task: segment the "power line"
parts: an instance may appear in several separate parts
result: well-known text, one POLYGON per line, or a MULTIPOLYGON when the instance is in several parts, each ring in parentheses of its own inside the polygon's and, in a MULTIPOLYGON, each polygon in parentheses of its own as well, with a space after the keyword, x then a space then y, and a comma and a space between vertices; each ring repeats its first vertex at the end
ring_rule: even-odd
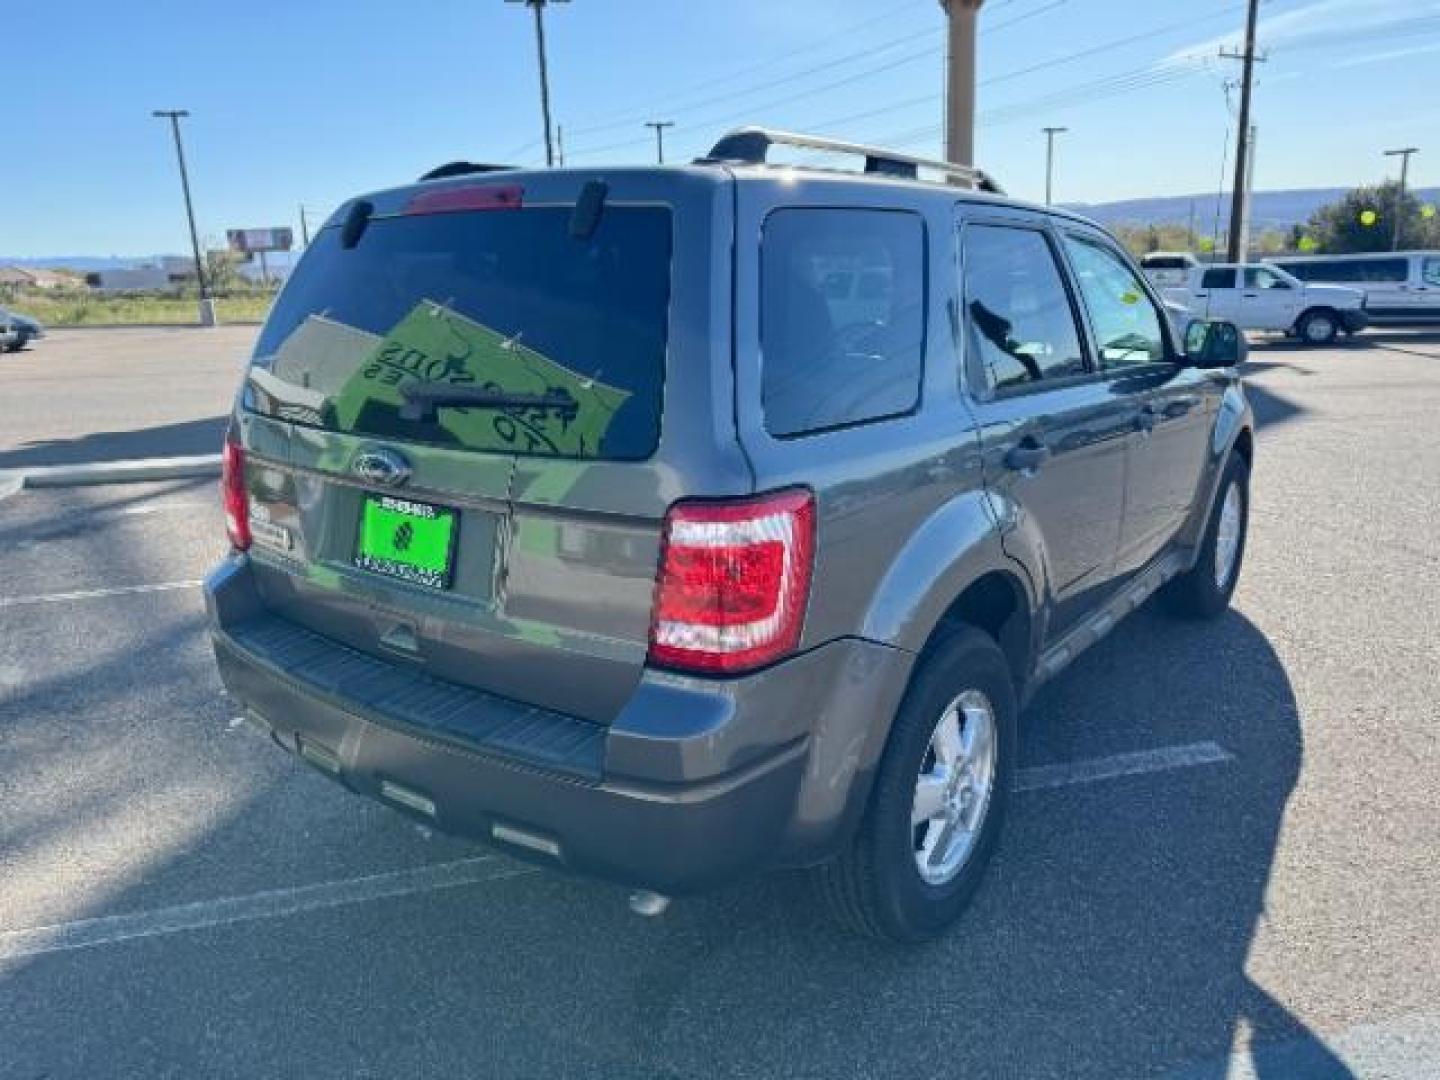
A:
MULTIPOLYGON (((838 40, 851 38, 860 31, 890 20, 897 14, 928 4, 931 0, 906 0, 875 15, 808 43, 783 55, 774 56, 766 60, 733 69, 727 73, 679 88, 664 95, 669 100, 720 85, 728 85, 737 78, 793 61, 795 57, 821 50, 838 40)), ((572 134, 587 134, 605 130, 615 130, 643 120, 650 106, 638 103, 634 106, 599 115, 613 117, 614 120, 572 128, 572 134)), ((680 104, 679 108, 694 108, 694 104, 680 104)))
MULTIPOLYGON (((905 55, 879 65, 775 99, 770 99, 739 111, 689 120, 682 126, 687 128, 741 121, 754 116, 756 112, 777 107, 832 91, 918 61, 942 55, 945 50, 942 44, 905 55)), ((875 55, 878 47, 872 46, 867 49, 806 71, 720 96, 715 101, 728 101, 837 66, 842 62, 875 55)), ((991 34, 1063 5, 1069 0, 1051 0, 1042 7, 1022 14, 989 28, 991 34)), ((646 140, 631 138, 611 143, 574 149, 572 153, 596 154, 630 147, 646 140)), ((937 31, 928 30, 879 46, 880 51, 919 37, 933 37, 937 31)))

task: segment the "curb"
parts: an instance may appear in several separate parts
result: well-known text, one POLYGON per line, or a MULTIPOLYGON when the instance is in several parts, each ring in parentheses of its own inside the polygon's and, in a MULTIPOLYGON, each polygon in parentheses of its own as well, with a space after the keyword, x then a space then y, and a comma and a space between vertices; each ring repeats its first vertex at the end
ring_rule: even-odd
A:
POLYGON ((0 500, 25 489, 69 487, 165 480, 216 478, 220 472, 220 454, 179 457, 140 459, 38 467, 0 473, 0 500))
POLYGON ((211 329, 230 327, 261 327, 264 323, 264 319, 246 320, 235 319, 218 322, 213 326, 205 326, 197 322, 171 323, 104 323, 69 325, 44 324, 47 335, 52 332, 63 333, 80 331, 119 330, 188 330, 211 329))

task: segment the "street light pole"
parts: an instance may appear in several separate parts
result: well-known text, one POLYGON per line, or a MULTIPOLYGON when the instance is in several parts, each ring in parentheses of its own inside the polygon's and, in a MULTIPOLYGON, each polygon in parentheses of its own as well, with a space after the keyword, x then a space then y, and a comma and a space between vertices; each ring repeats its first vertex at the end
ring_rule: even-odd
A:
POLYGON ((974 165, 974 127, 976 103, 977 14, 985 0, 939 0, 949 22, 946 109, 946 157, 950 162, 965 165, 974 165))
POLYGON ((1399 187, 1397 194, 1394 215, 1395 219, 1392 234, 1392 251, 1398 251, 1400 246, 1404 200, 1407 188, 1409 163, 1411 156, 1419 152, 1419 148, 1411 147, 1401 149, 1385 151, 1385 156, 1390 157, 1399 156, 1402 160, 1399 187))
POLYGON ((214 325, 215 318, 213 300, 210 296, 205 269, 198 241, 187 169, 179 127, 179 120, 189 116, 188 110, 154 110, 151 115, 156 118, 165 118, 170 121, 182 185, 188 224, 200 295, 200 318, 202 325, 214 325))
POLYGON ((654 129, 656 137, 657 155, 657 163, 663 165, 664 161, 663 133, 664 129, 675 126, 674 121, 648 121, 643 125, 654 129))
POLYGON ((522 3, 531 8, 534 14, 542 113, 547 167, 553 167, 555 160, 549 93, 547 56, 544 32, 543 12, 548 3, 568 2, 568 0, 507 0, 507 2, 522 3))
POLYGON ((1065 127, 1046 127, 1042 129, 1047 138, 1047 145, 1045 203, 1048 207, 1053 201, 1054 143, 1056 134, 1066 133, 1069 129, 1065 127))

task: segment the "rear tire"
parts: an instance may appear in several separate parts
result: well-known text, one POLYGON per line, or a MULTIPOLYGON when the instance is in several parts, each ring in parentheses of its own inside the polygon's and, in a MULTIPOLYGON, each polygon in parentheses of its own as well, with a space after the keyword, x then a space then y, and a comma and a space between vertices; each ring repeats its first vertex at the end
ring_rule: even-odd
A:
POLYGON ((1249 501, 1249 471, 1244 459, 1233 452, 1221 477, 1197 562, 1191 570, 1168 583, 1161 594, 1164 605, 1173 614, 1185 618, 1202 619, 1215 618, 1228 609, 1242 569, 1248 531, 1249 501))
POLYGON ((1301 340, 1307 345, 1322 346, 1332 344, 1338 337, 1340 330, 1340 321, 1336 313, 1327 309, 1314 309, 1303 314, 1297 322, 1296 329, 1301 340))
POLYGON ((854 840, 840 857, 812 871, 820 896, 835 918, 853 932, 895 942, 918 942, 938 935, 957 919, 970 902, 996 846, 1006 812, 1017 752, 1017 700, 1008 661, 994 640, 974 627, 960 626, 929 649, 917 668, 896 716, 880 762, 866 815, 854 840), (924 806, 937 812, 917 823, 924 806))

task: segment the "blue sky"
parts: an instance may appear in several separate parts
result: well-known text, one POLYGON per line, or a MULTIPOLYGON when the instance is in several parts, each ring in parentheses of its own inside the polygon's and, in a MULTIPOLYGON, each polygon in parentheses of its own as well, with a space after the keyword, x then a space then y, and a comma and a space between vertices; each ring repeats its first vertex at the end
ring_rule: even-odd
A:
MULTIPOLYGON (((227 228, 295 224, 301 201, 321 215, 350 193, 410 180, 434 164, 451 159, 542 161, 532 25, 527 9, 498 0, 250 0, 244 2, 53 0, 12 6, 6 15, 7 157, 0 169, 0 255, 136 254, 187 248, 169 133, 151 109, 188 107, 185 134, 202 237, 218 246, 227 228)), ((650 161, 654 146, 645 118, 674 119, 666 146, 672 157, 694 156, 727 127, 754 121, 939 152, 944 23, 936 0, 572 0, 547 12, 554 106, 575 164, 650 161)), ((1237 44, 1244 11, 1238 0, 990 0, 982 15, 979 158, 1013 193, 1036 198, 1043 192, 1043 125, 1068 125, 1058 152, 1057 198, 1090 201, 1215 190, 1231 114, 1224 85, 1239 65, 1216 58, 1221 45, 1237 44)), ((1257 90, 1257 188, 1312 187, 1377 181, 1392 167, 1383 149, 1419 144, 1411 182, 1440 184, 1440 0, 1265 0, 1260 43, 1270 52, 1257 90)))

